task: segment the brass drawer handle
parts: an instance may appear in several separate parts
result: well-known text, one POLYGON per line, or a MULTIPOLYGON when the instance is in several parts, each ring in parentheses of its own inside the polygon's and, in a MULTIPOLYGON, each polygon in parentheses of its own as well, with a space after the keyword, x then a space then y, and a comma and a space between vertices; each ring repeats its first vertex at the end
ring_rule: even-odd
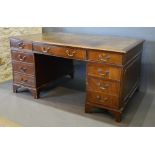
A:
POLYGON ((27 82, 28 80, 21 77, 21 81, 23 82, 27 82))
POLYGON ((23 58, 20 54, 17 56, 20 61, 24 61, 26 58, 26 56, 23 56, 23 58))
POLYGON ((106 97, 102 99, 101 100, 101 96, 97 95, 96 97, 98 101, 99 100, 101 102, 105 102, 109 99, 106 97))
POLYGON ((76 52, 77 51, 72 51, 66 50, 66 52, 67 56, 72 57, 73 57, 76 52))
POLYGON ((28 71, 27 70, 27 68, 21 67, 20 66, 20 70, 24 72, 28 71))
POLYGON ((100 75, 104 77, 105 77, 109 75, 109 71, 107 71, 104 73, 102 73, 102 69, 98 69, 99 76, 100 75))
POLYGON ((43 47, 42 50, 44 53, 48 53, 50 49, 50 47, 46 48, 47 47, 43 47))
POLYGON ((110 58, 110 56, 105 54, 100 54, 99 56, 99 60, 105 62, 107 62, 110 58))
POLYGON ((19 42, 21 43, 18 43, 18 47, 21 49, 23 49, 25 45, 23 42, 19 42))
POLYGON ((102 85, 99 81, 98 85, 100 89, 105 90, 109 87, 109 84, 106 84, 102 85))

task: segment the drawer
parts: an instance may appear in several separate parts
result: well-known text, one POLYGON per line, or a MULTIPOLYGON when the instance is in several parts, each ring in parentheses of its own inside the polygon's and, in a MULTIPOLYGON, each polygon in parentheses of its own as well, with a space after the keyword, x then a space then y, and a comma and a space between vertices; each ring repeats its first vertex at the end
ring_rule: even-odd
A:
POLYGON ((110 80, 121 81, 122 68, 117 67, 113 66, 105 65, 101 64, 89 63, 87 65, 87 74, 90 76, 99 77, 106 80, 110 80))
POLYGON ((81 60, 86 60, 86 51, 81 49, 67 48, 61 48, 63 49, 55 50, 53 51, 53 55, 62 57, 74 59, 81 60))
POLYGON ((18 61, 22 62, 33 63, 34 61, 34 57, 33 53, 29 53, 23 52, 12 51, 12 59, 18 61))
POLYGON ((123 62, 123 58, 122 58, 123 56, 122 55, 118 53, 106 52, 100 51, 88 50, 88 60, 91 61, 99 62, 104 63, 116 64, 121 65, 123 62))
POLYGON ((24 85, 25 86, 35 87, 35 81, 33 77, 22 74, 20 74, 14 73, 14 82, 20 84, 24 85))
POLYGON ((28 41, 19 40, 14 38, 10 38, 10 46, 15 48, 22 49, 27 49, 32 50, 32 42, 28 41))
POLYGON ((108 95, 101 93, 89 91, 87 93, 87 98, 88 102, 95 104, 101 105, 111 108, 119 108, 119 98, 114 96, 108 95))
POLYGON ((55 56, 61 57, 74 59, 81 60, 86 60, 86 51, 82 49, 74 48, 67 47, 63 47, 51 45, 42 44, 34 43, 33 46, 33 50, 36 51, 45 53, 55 56))
POLYGON ((120 84, 121 83, 117 82, 106 81, 99 78, 88 77, 87 80, 88 83, 87 88, 88 91, 93 91, 102 92, 106 94, 110 94, 115 96, 119 96, 120 90, 120 84))
POLYGON ((24 63, 15 61, 14 60, 12 64, 13 68, 13 71, 16 72, 27 74, 32 75, 34 75, 35 71, 34 70, 34 65, 24 63))

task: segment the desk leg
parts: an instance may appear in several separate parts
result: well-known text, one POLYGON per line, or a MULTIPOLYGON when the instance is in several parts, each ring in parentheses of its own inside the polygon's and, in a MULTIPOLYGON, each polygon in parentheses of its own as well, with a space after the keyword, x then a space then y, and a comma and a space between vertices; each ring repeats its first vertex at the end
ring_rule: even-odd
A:
POLYGON ((92 109, 93 107, 91 105, 87 104, 85 104, 85 113, 92 113, 92 109))
POLYGON ((36 89, 30 89, 31 94, 33 95, 34 99, 39 99, 40 95, 39 97, 40 94, 40 91, 36 89))
POLYGON ((123 113, 115 111, 111 111, 111 113, 112 113, 114 117, 116 122, 121 122, 121 114, 123 113))
POLYGON ((22 85, 13 84, 13 91, 14 93, 18 93, 18 89, 23 87, 29 90, 34 98, 34 99, 38 99, 40 94, 40 90, 32 88, 21 86, 22 85))
POLYGON ((16 93, 18 92, 18 88, 22 87, 14 84, 13 85, 13 92, 16 93))

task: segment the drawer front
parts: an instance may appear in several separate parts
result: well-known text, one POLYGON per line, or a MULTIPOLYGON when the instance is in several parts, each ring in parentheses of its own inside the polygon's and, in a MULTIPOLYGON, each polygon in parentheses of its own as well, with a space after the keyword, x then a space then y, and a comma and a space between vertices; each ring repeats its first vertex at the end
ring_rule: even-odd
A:
POLYGON ((119 82, 115 82, 105 81, 101 79, 97 78, 89 77, 87 79, 88 84, 87 87, 88 91, 94 91, 101 92, 106 94, 110 94, 115 96, 119 96, 120 88, 120 84, 119 82))
POLYGON ((53 53, 56 57, 57 56, 68 58, 80 60, 86 60, 86 51, 85 50, 70 48, 63 48, 65 49, 56 50, 55 49, 53 53))
POLYGON ((13 66, 13 71, 16 72, 27 74, 32 75, 34 75, 35 71, 34 70, 34 66, 30 64, 23 63, 14 61, 12 64, 13 66))
POLYGON ((32 42, 28 41, 24 41, 12 38, 10 40, 10 46, 15 48, 22 49, 27 49, 32 50, 32 42))
POLYGON ((89 50, 88 53, 88 60, 91 61, 99 62, 104 63, 116 64, 121 65, 123 62, 122 56, 121 54, 113 53, 99 51, 89 50))
POLYGON ((111 108, 119 108, 119 98, 116 98, 118 97, 108 95, 101 93, 89 91, 87 93, 87 100, 91 103, 93 103, 105 106, 111 108))
POLYGON ((14 73, 14 82, 20 84, 24 85, 25 86, 35 87, 35 82, 34 78, 23 74, 20 74, 14 73))
POLYGON ((22 62, 33 63, 34 62, 34 58, 33 53, 26 53, 22 52, 12 51, 12 59, 18 61, 22 62))
POLYGON ((55 56, 67 58, 82 60, 86 60, 86 51, 81 49, 72 48, 66 47, 62 47, 49 45, 43 44, 34 43, 33 46, 33 50, 36 51, 45 53, 55 56))
POLYGON ((105 65, 92 63, 88 63, 87 66, 87 74, 90 76, 99 77, 106 80, 110 80, 121 81, 121 79, 122 69, 118 67, 116 67, 105 65))

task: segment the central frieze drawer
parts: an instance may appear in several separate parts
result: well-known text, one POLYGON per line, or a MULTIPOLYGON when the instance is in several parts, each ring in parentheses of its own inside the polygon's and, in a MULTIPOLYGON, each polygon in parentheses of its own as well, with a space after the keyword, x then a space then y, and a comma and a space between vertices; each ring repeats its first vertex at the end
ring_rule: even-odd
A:
POLYGON ((14 72, 17 72, 25 74, 34 75, 34 65, 32 64, 23 63, 15 61, 14 60, 12 64, 14 72))
POLYGON ((33 50, 39 52, 45 53, 55 56, 61 57, 74 59, 81 60, 86 60, 86 51, 82 49, 68 47, 64 47, 51 45, 41 44, 37 43, 33 43, 33 50))
POLYGON ((100 64, 98 63, 99 64, 92 63, 88 63, 87 66, 87 72, 88 76, 92 76, 101 78, 106 80, 110 80, 121 81, 122 68, 113 66, 100 64))
POLYGON ((102 93, 114 95, 115 96, 119 96, 120 90, 120 84, 121 83, 117 82, 106 81, 99 78, 89 77, 87 77, 87 83, 88 81, 87 90, 92 91, 102 92, 102 93))
POLYGON ((22 74, 20 74, 14 73, 14 82, 17 83, 21 84, 25 86, 35 87, 35 79, 33 77, 22 74))

